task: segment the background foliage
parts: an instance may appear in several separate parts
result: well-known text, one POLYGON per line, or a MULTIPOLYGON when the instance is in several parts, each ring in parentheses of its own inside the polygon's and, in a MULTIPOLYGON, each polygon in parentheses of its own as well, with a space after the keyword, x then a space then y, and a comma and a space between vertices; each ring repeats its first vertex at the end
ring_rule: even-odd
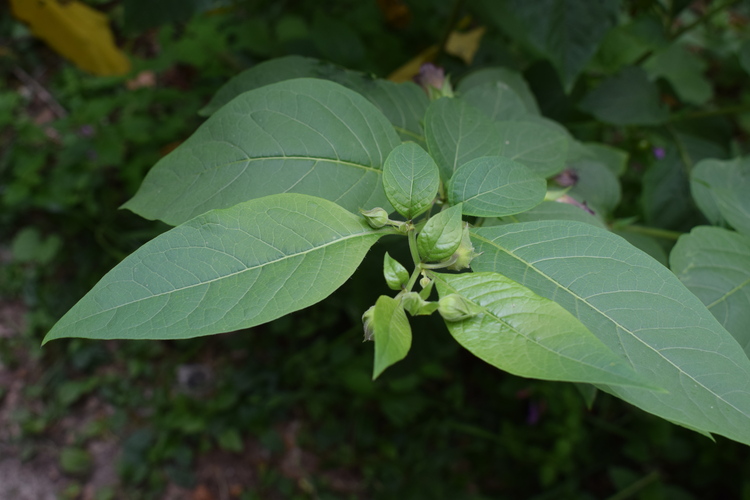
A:
MULTIPOLYGON (((501 65, 521 74, 519 95, 534 95, 542 114, 564 124, 581 141, 603 141, 618 149, 568 155, 581 180, 568 194, 593 206, 602 221, 663 262, 678 235, 706 222, 706 211, 694 206, 688 174, 705 158, 726 159, 748 153, 747 135, 750 125, 748 3, 639 0, 597 2, 550 0, 439 3, 425 0, 362 2, 338 0, 322 8, 318 2, 158 2, 90 2, 109 16, 119 46, 128 54, 133 71, 123 76, 93 76, 64 61, 14 18, 1 16, 0 142, 2 265, 2 381, 2 456, 17 456, 36 466, 51 457, 65 476, 59 485, 70 499, 91 491, 100 498, 158 498, 179 487, 192 494, 265 498, 750 498, 748 448, 717 437, 717 443, 652 417, 604 394, 589 411, 574 386, 514 378, 483 364, 459 348, 431 318, 419 319, 410 356, 371 382, 371 344, 362 345, 359 317, 381 292, 382 277, 364 268, 327 302, 264 326, 220 337, 168 343, 60 341, 38 348, 43 333, 109 268, 166 227, 117 208, 133 195, 149 168, 196 129, 214 91, 240 71, 272 57, 293 54, 324 59, 359 71, 398 78, 429 58, 447 68, 455 81, 472 69, 501 65), (116 442, 118 483, 96 484, 97 443, 116 442), (479 26, 486 30, 469 58, 451 33, 467 34, 479 26), (244 464, 245 476, 211 475, 205 462, 244 464), (611 174, 590 166, 596 154, 607 156, 611 174)), ((386 240, 365 257, 377 270, 386 250, 399 257, 386 240)), ((458 83, 467 96, 481 85, 481 71, 458 83)), ((701 245, 715 244, 718 236, 692 232, 701 245)), ((723 223, 718 206, 710 223, 723 223)))

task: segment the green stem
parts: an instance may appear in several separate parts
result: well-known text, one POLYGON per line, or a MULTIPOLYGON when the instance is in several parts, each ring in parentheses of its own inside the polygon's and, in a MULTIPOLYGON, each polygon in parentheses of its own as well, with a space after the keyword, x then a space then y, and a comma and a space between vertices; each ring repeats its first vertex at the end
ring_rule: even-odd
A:
POLYGON ((642 226, 630 225, 620 228, 621 231, 639 234, 676 241, 683 233, 675 231, 642 226))
POLYGON ((401 293, 411 292, 423 268, 422 267, 421 260, 419 256, 416 239, 416 228, 412 226, 407 233, 410 253, 414 264, 414 269, 404 289, 401 293))

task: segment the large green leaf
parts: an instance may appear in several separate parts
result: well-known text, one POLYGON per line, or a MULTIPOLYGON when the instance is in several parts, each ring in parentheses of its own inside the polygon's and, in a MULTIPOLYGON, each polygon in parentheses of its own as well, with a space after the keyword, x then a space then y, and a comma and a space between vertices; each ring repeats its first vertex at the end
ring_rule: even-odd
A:
POLYGON ((204 116, 210 115, 242 93, 275 83, 287 80, 306 77, 330 80, 361 94, 376 106, 389 120, 404 140, 424 141, 421 121, 429 103, 426 93, 413 82, 397 83, 381 79, 377 79, 365 74, 343 68, 335 64, 317 59, 293 55, 266 61, 240 73, 231 79, 217 91, 211 100, 199 113, 204 116))
POLYGON ((451 204, 463 203, 463 214, 482 217, 497 217, 515 214, 529 210, 543 201, 546 193, 546 181, 521 164, 503 157, 496 156, 479 158, 466 163, 458 168, 448 184, 448 198, 451 204))
POLYGON ((446 182, 458 167, 471 160, 485 156, 502 156, 516 161, 531 169, 535 174, 545 177, 558 172, 564 168, 568 140, 566 134, 554 127, 538 121, 494 122, 485 114, 461 99, 457 98, 445 98, 433 102, 428 109, 425 118, 425 130, 429 151, 440 168, 441 175, 446 182))
POLYGON ((383 180, 385 192, 387 197, 395 209, 408 220, 412 219, 421 214, 431 207, 437 194, 440 182, 439 170, 433 159, 418 145, 414 143, 405 143, 396 147, 387 157, 383 170, 383 180))
POLYGON ((690 234, 681 236, 670 255, 670 263, 673 271, 687 288, 693 292, 722 324, 737 340, 750 357, 750 237, 720 228, 703 226, 694 228, 690 234))
POLYGON ((174 226, 211 209, 228 207, 247 200, 284 192, 295 192, 319 196, 336 202, 351 211, 373 206, 388 206, 381 184, 381 167, 387 155, 400 141, 385 117, 370 103, 358 94, 332 82, 312 79, 296 79, 267 86, 242 94, 214 114, 186 141, 152 168, 136 195, 123 206, 149 219, 160 219, 174 226))
POLYGON ((496 24, 512 37, 533 51, 539 53, 553 64, 568 91, 572 88, 577 77, 597 50, 598 45, 608 30, 615 25, 619 4, 618 0, 601 0, 597 1, 581 0, 483 0, 481 3, 488 16, 488 20, 496 24))
POLYGON ((248 201, 227 209, 208 212, 159 236, 141 247, 111 271, 55 325, 44 341, 65 337, 144 339, 180 339, 225 332, 258 325, 311 305, 325 298, 343 284, 356 269, 369 249, 386 231, 373 231, 363 219, 326 200, 306 195, 289 193, 248 201))
POLYGON ((628 363, 611 351, 572 315, 556 303, 539 295, 498 273, 484 272, 453 275, 434 273, 440 297, 457 294, 468 300, 477 314, 470 318, 458 321, 445 321, 450 333, 461 345, 481 359, 496 367, 516 375, 547 380, 633 385, 643 387, 651 385, 631 368, 628 363))
POLYGON ((386 296, 380 296, 377 301, 373 313, 373 324, 375 347, 375 356, 373 368, 373 379, 377 378, 387 367, 405 358, 411 346, 411 329, 403 307, 399 300, 386 296))
POLYGON ((591 114, 603 122, 616 125, 654 125, 663 123, 669 115, 660 100, 658 89, 655 84, 648 80, 646 73, 640 67, 628 67, 617 74, 605 80, 585 96, 579 106, 582 110, 591 114))
POLYGON ((563 221, 543 221, 475 229, 471 237, 480 254, 471 264, 475 271, 500 272, 542 296, 555 301, 574 315, 613 351, 627 360, 637 372, 670 393, 660 394, 633 388, 607 386, 603 389, 649 412, 694 429, 717 433, 750 445, 750 361, 734 338, 722 327, 705 307, 670 271, 614 234, 583 223, 563 221))
POLYGON ((691 183, 693 187, 693 193, 699 205, 708 215, 712 213, 712 208, 717 208, 722 218, 738 231, 750 236, 750 190, 750 156, 727 161, 713 160, 703 160, 696 165, 692 173, 691 183))

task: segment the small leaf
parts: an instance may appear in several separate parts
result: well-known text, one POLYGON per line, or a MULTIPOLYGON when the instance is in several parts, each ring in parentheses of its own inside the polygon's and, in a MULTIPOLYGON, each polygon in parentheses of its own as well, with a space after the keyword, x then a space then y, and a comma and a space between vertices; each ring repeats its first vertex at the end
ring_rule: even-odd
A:
POLYGON ((580 103, 580 109, 591 114, 603 122, 615 125, 654 125, 662 123, 667 119, 668 113, 661 103, 658 90, 655 84, 648 80, 646 73, 640 67, 628 67, 614 76, 604 80, 601 84, 586 95, 580 103))
POLYGON ((704 75, 707 64, 700 57, 689 50, 687 46, 680 44, 675 43, 657 52, 644 63, 643 67, 648 73, 652 81, 660 77, 665 78, 671 85, 682 100, 686 102, 698 105, 704 104, 713 97, 713 90, 710 82, 704 75))
POLYGON ((384 255, 384 276, 388 286, 393 290, 402 290, 404 285, 409 281, 409 273, 406 268, 393 258, 386 252, 384 255))
POLYGON ((685 426, 706 432, 717 433, 750 445, 750 361, 739 345, 697 298, 666 268, 612 233, 586 224, 564 221, 543 221, 474 229, 471 237, 482 254, 475 258, 471 268, 477 271, 500 272, 542 296, 555 301, 575 316, 613 351, 629 361, 635 370, 670 393, 657 394, 621 386, 599 386, 604 390, 649 412, 685 426))
POLYGON ((405 143, 396 147, 388 156, 383 167, 383 183, 386 195, 395 209, 408 220, 413 219, 430 208, 437 194, 440 181, 440 176, 438 168, 434 161, 421 147, 414 143, 405 143))
POLYGON ((593 159, 582 159, 567 163, 567 168, 575 174, 577 181, 566 194, 578 200, 585 203, 597 213, 611 214, 621 201, 621 187, 618 179, 605 164, 593 159))
POLYGON ((373 380, 377 378, 385 369, 406 357, 411 345, 411 329, 404 310, 399 301, 387 296, 380 296, 375 304, 373 323, 374 328, 375 356, 373 371, 373 380))
POLYGON ((448 195, 451 204, 463 203, 463 214, 482 217, 497 217, 515 214, 529 210, 543 201, 546 193, 546 182, 520 163, 501 157, 482 157, 466 163, 458 168, 449 182, 448 195))
POLYGON ((456 251, 461 243, 463 230, 461 215, 463 210, 461 204, 457 204, 431 217, 420 232, 417 238, 417 247, 421 258, 426 262, 439 262, 452 256, 456 251))
POLYGON ((381 167, 388 154, 400 141, 389 122, 372 104, 356 93, 328 80, 296 79, 267 86, 242 94, 214 114, 187 140, 153 167, 134 197, 123 206, 148 219, 161 219, 173 226, 214 208, 226 208, 247 200, 284 192, 302 193, 329 199, 351 211, 373 206, 388 206, 381 184, 381 167))
POLYGON ((179 339, 226 332, 258 325, 311 305, 325 298, 342 285, 354 272, 371 246, 387 232, 372 230, 362 218, 327 200, 306 195, 287 193, 246 202, 224 210, 211 211, 169 231, 148 242, 114 268, 54 326, 45 338, 45 342, 58 338, 73 337, 108 339, 179 339))
POLYGON ((434 273, 441 298, 439 311, 443 314, 443 301, 452 298, 457 305, 454 316, 458 318, 446 322, 451 335, 464 347, 480 358, 498 368, 520 376, 551 380, 629 385, 640 387, 653 386, 644 378, 636 374, 628 364, 612 352, 575 318, 556 303, 535 294, 528 289, 498 273, 483 272, 454 275, 434 273), (468 313, 460 315, 464 308, 468 313))
POLYGON ((438 302, 430 302, 422 298, 421 294, 416 292, 408 292, 402 296, 401 301, 403 308, 413 316, 422 315, 430 315, 436 311, 439 305, 438 302))
POLYGON ((696 295, 716 318, 735 338, 750 357, 750 237, 721 228, 711 227, 696 227, 687 235, 682 235, 670 254, 671 269, 688 289, 696 295))

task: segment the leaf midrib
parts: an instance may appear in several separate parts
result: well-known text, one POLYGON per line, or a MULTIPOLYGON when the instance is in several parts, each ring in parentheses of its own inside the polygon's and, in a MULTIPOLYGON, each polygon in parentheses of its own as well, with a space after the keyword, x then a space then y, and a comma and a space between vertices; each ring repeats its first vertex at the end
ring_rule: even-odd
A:
POLYGON ((71 324, 71 326, 90 318, 146 300, 183 291, 192 288, 205 285, 250 271, 254 270, 292 258, 307 254, 314 251, 339 243, 347 241, 353 238, 376 235, 384 235, 390 233, 390 231, 376 230, 366 230, 366 232, 357 233, 303 251, 285 255, 277 259, 272 260, 228 274, 209 280, 161 293, 155 294, 125 303, 119 304, 118 306, 98 311, 94 314, 80 318, 76 322, 71 324))
POLYGON ((546 279, 562 290, 589 306, 593 310, 612 323, 626 332, 660 357, 679 372, 697 384, 709 393, 713 395, 728 406, 732 408, 740 414, 747 417, 748 415, 735 406, 724 399, 723 397, 711 390, 702 383, 676 365, 658 350, 646 343, 631 331, 593 305, 582 297, 565 287, 543 272, 512 252, 500 246, 494 242, 472 231, 471 235, 482 241, 494 246, 508 255, 522 263, 542 277, 546 279))

